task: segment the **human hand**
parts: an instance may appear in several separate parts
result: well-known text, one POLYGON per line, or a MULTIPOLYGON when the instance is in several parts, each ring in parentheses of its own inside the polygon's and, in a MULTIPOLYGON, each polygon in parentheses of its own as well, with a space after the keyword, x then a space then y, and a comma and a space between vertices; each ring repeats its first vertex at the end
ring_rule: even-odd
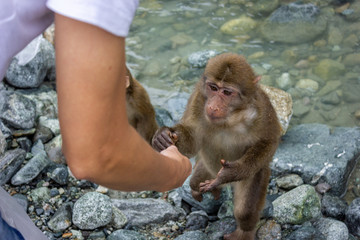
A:
POLYGON ((160 152, 160 154, 161 154, 179 162, 180 162, 180 170, 178 175, 173 177, 178 179, 178 187, 182 186, 183 183, 191 173, 192 169, 192 165, 189 159, 185 156, 180 153, 175 145, 171 145, 171 146, 160 152))

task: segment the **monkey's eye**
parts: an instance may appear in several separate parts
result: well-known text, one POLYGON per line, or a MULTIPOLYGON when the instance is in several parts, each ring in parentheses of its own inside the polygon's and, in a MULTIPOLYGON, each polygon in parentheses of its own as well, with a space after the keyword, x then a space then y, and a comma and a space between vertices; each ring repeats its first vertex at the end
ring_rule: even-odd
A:
POLYGON ((228 96, 232 95, 232 91, 228 90, 223 90, 223 94, 227 96, 228 96))
POLYGON ((218 90, 217 86, 213 85, 209 85, 211 84, 208 85, 211 91, 217 91, 218 90))

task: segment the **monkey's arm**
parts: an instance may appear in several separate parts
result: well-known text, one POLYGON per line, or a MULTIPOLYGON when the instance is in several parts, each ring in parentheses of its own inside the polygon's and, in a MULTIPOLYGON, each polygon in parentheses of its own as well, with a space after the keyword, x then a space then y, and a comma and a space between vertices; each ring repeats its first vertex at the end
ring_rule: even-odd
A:
POLYGON ((255 145, 249 148, 243 156, 239 159, 235 161, 230 162, 222 159, 221 161, 222 167, 218 173, 216 178, 212 180, 208 180, 203 183, 200 183, 200 192, 204 193, 213 190, 220 185, 249 178, 249 177, 253 176, 261 169, 268 166, 272 159, 277 147, 277 141, 260 141, 255 145))
POLYGON ((125 38, 116 36, 98 27, 56 14, 55 18, 56 30, 56 52, 57 86, 59 109, 59 116, 63 145, 63 149, 69 168, 77 179, 86 179, 101 185, 111 188, 124 191, 136 191, 147 190, 166 191, 181 186, 191 172, 191 163, 187 158, 179 153, 175 147, 167 148, 162 155, 153 150, 128 122, 126 111, 125 85, 125 38))

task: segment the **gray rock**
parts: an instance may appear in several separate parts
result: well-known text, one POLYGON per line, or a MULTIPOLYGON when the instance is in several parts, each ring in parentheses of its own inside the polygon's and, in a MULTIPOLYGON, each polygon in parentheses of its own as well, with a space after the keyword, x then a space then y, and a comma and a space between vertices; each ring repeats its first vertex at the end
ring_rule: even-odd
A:
POLYGON ((174 240, 204 240, 208 240, 207 235, 201 231, 188 231, 183 234, 175 238, 174 240))
POLYGON ((110 234, 106 239, 107 240, 146 240, 146 237, 143 235, 135 231, 129 230, 124 230, 120 229, 122 230, 118 230, 110 234))
POLYGON ((357 198, 353 200, 349 206, 346 212, 346 215, 345 222, 351 234, 356 235, 354 236, 360 237, 360 198, 357 198))
POLYGON ((321 212, 320 207, 320 200, 313 186, 307 185, 302 185, 290 191, 285 193, 273 201, 273 216, 277 222, 284 224, 284 223, 295 224, 301 224, 305 222, 310 220, 315 219, 320 216, 321 212))
POLYGON ((0 109, 0 118, 8 125, 17 129, 29 129, 34 127, 35 125, 36 107, 35 103, 31 100, 18 93, 13 93, 6 96, 6 101, 3 105, 2 109, 0 109))
POLYGON ((276 179, 276 183, 278 187, 289 190, 299 186, 303 184, 303 180, 302 179, 299 175, 295 174, 290 174, 283 176, 276 179))
POLYGON ((226 218, 222 219, 219 219, 221 220, 212 223, 205 229, 205 233, 207 234, 209 240, 217 240, 222 239, 223 236, 232 232, 235 231, 236 227, 236 222, 234 218, 226 218))
POLYGON ((345 193, 346 189, 347 180, 357 161, 357 157, 360 151, 360 130, 356 128, 337 127, 332 130, 326 125, 318 124, 302 124, 292 128, 284 135, 271 164, 271 168, 274 176, 280 176, 286 173, 296 173, 301 176, 305 183, 317 184, 319 182, 325 182, 331 185, 330 193, 334 195, 341 196, 345 193))
POLYGON ((166 222, 170 220, 178 220, 183 213, 177 210, 169 203, 159 199, 153 199, 150 198, 146 199, 113 199, 111 200, 114 206, 121 210, 122 213, 124 213, 128 220, 128 227, 140 227, 152 223, 162 223, 166 222))
POLYGON ((50 178, 53 180, 57 183, 61 185, 64 185, 68 183, 69 173, 67 166, 60 164, 59 164, 51 171, 50 178))
POLYGON ((326 240, 326 237, 318 230, 312 226, 311 225, 309 226, 305 224, 304 225, 300 227, 300 228, 293 232, 287 237, 284 239, 289 240, 310 240, 308 239, 315 240, 326 240))
POLYGON ((192 53, 188 58, 189 65, 195 68, 201 68, 205 67, 209 59, 219 54, 220 52, 212 50, 205 50, 207 51, 203 51, 192 53))
POLYGON ((26 196, 22 194, 16 193, 18 194, 14 194, 12 197, 24 208, 25 212, 27 212, 28 204, 28 200, 26 196))
POLYGON ((30 194, 29 194, 35 204, 41 204, 41 203, 49 201, 49 200, 51 197, 50 193, 50 189, 46 187, 38 187, 40 188, 36 188, 30 191, 30 194))
POLYGON ((234 217, 234 205, 232 200, 227 200, 223 202, 218 211, 217 217, 220 219, 228 217, 234 217))
POLYGON ((23 150, 18 148, 18 149, 7 151, 4 155, 0 157, 0 184, 1 186, 8 182, 19 169, 21 165, 24 161, 25 160, 26 152, 23 150))
POLYGON ((224 201, 229 198, 230 200, 229 194, 231 197, 231 189, 225 188, 223 188, 220 198, 218 200, 214 200, 213 196, 211 193, 207 193, 203 194, 203 200, 200 202, 194 199, 191 194, 191 189, 189 184, 190 180, 190 176, 184 183, 183 186, 177 189, 178 192, 184 201, 186 202, 197 209, 202 210, 209 214, 212 214, 217 212, 223 201, 224 201))
POLYGON ((285 4, 280 7, 275 11, 266 19, 264 23, 261 27, 261 31, 263 35, 267 40, 285 43, 301 43, 312 40, 322 34, 326 29, 327 25, 327 21, 325 17, 321 16, 319 8, 312 4, 307 4, 292 3, 285 5, 285 4))
POLYGON ((14 57, 6 73, 6 79, 9 84, 16 87, 21 88, 34 88, 39 86, 44 80, 48 72, 52 71, 55 67, 55 52, 54 48, 51 43, 46 40, 41 36, 36 38, 26 47, 17 55, 14 57))
POLYGON ((343 84, 342 87, 343 99, 347 102, 354 103, 358 103, 360 100, 360 93, 359 95, 360 89, 360 85, 358 84, 350 83, 346 83, 348 84, 343 84))
POLYGON ((69 227, 70 227, 72 222, 71 221, 73 203, 71 202, 66 202, 68 203, 64 203, 55 213, 51 218, 47 224, 50 229, 55 232, 60 232, 65 230, 69 227))
POLYGON ((282 236, 281 231, 281 225, 277 223, 273 220, 268 220, 261 226, 257 232, 257 239, 260 240, 279 240, 283 239, 280 237, 282 236))
POLYGON ((5 152, 7 148, 7 144, 5 135, 2 132, 0 127, 0 156, 5 153, 5 152))
POLYGON ((94 192, 89 192, 84 195, 75 202, 73 209, 73 216, 72 220, 74 224, 78 227, 83 230, 92 230, 106 225, 111 222, 112 216, 112 206, 111 201, 109 197, 100 193, 94 192))
POLYGON ((321 218, 314 223, 314 227, 316 228, 325 236, 326 240, 348 240, 349 234, 348 228, 346 226, 343 222, 329 218, 321 218))
POLYGON ((187 222, 186 223, 186 229, 191 230, 196 230, 205 229, 208 224, 209 217, 208 216, 205 211, 201 210, 199 211, 195 211, 190 213, 186 218, 187 222))
POLYGON ((324 216, 333 218, 342 221, 345 219, 345 213, 348 206, 347 205, 346 201, 337 196, 333 196, 329 194, 325 194, 322 199, 322 212, 324 216))
POLYGON ((50 163, 50 161, 45 153, 39 153, 32 158, 26 163, 24 167, 23 167, 12 177, 11 182, 14 185, 19 185, 28 183, 32 180, 37 176, 38 176, 41 171, 50 163))
POLYGON ((116 229, 120 229, 124 227, 127 223, 128 222, 127 218, 123 212, 122 212, 117 208, 113 206, 112 208, 113 210, 112 224, 116 229))

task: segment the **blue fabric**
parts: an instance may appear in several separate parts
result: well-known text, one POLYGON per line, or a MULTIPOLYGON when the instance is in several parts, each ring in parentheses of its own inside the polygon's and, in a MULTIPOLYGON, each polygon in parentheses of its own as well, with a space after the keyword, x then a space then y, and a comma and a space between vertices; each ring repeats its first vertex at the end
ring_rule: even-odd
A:
POLYGON ((0 215, 0 238, 5 240, 25 240, 24 238, 19 231, 12 227, 7 224, 7 221, 6 223, 0 215))

